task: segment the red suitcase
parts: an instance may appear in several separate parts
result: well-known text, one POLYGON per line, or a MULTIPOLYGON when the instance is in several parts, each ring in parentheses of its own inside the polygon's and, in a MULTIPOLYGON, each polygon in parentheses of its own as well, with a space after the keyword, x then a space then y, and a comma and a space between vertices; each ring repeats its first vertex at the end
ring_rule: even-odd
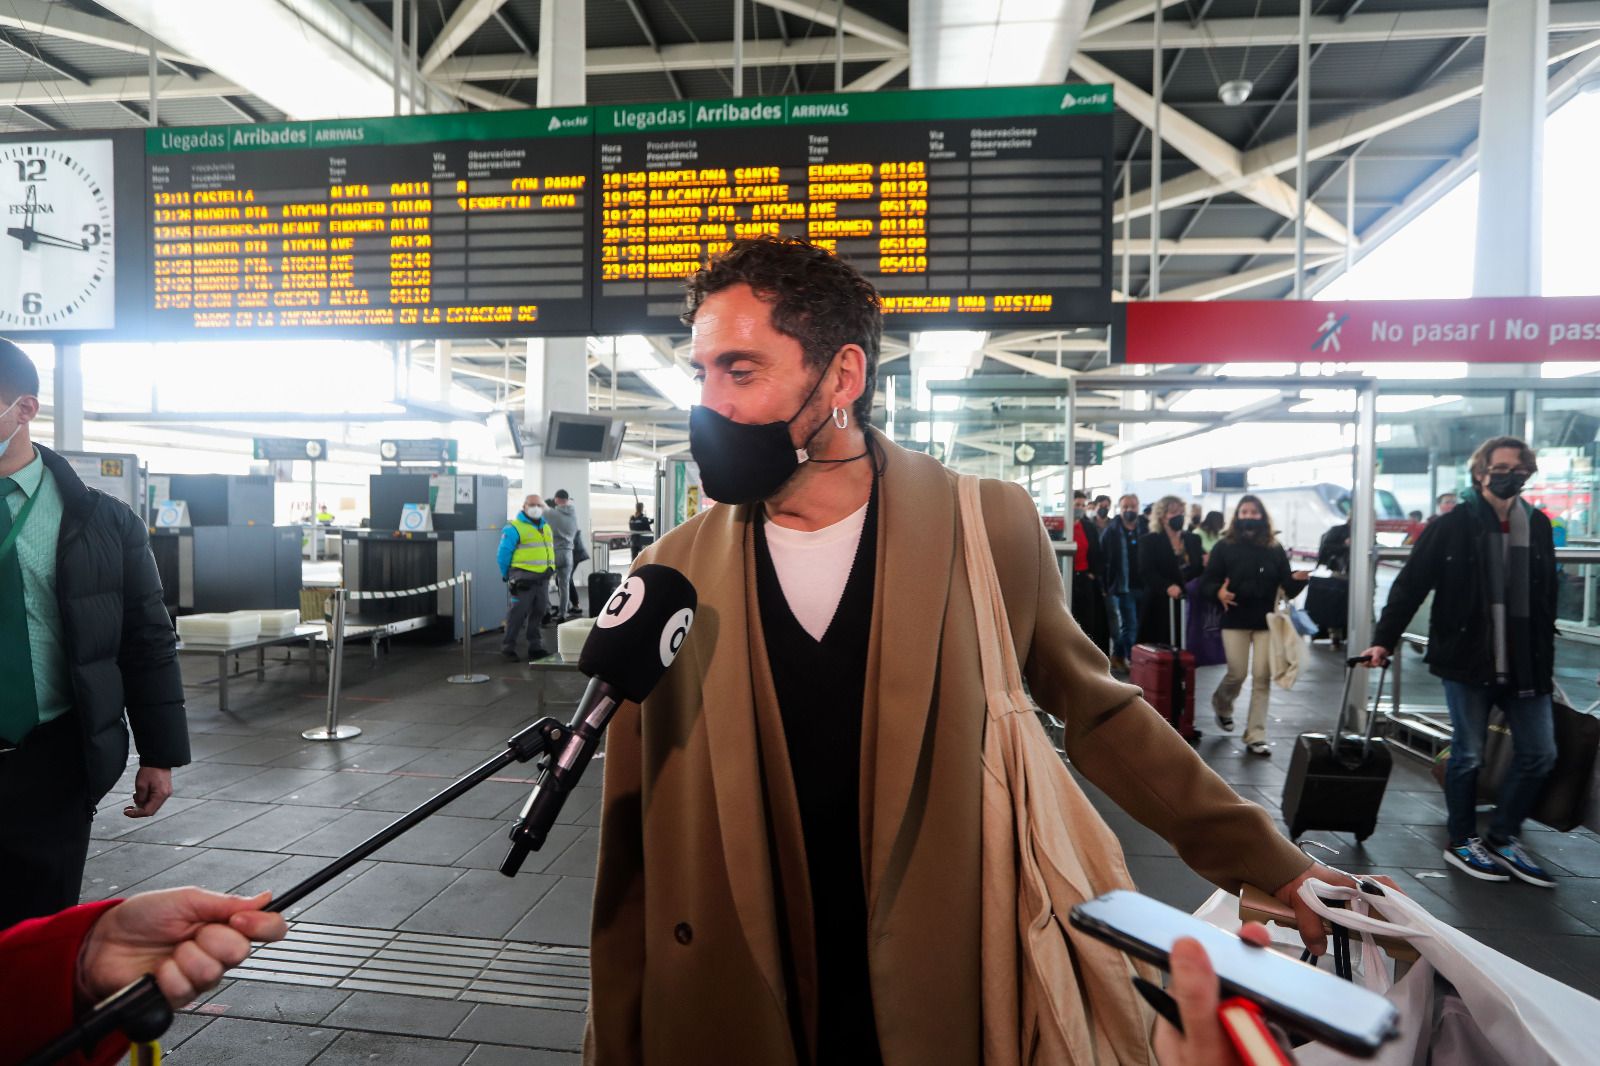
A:
POLYGON ((1181 648, 1177 637, 1183 631, 1177 620, 1178 602, 1172 601, 1172 643, 1165 645, 1139 644, 1132 649, 1130 661, 1130 680, 1142 689, 1145 699, 1168 720, 1184 739, 1193 745, 1201 738, 1201 732, 1195 728, 1195 659, 1191 653, 1181 648))

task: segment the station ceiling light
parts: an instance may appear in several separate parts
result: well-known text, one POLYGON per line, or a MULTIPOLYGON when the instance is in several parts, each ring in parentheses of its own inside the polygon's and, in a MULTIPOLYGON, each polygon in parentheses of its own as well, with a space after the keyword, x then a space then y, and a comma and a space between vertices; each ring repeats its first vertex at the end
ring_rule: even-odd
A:
POLYGON ((1218 89, 1218 98, 1225 104, 1229 106, 1239 106, 1248 100, 1253 90, 1253 82, 1248 79, 1241 78, 1227 81, 1221 84, 1218 89))

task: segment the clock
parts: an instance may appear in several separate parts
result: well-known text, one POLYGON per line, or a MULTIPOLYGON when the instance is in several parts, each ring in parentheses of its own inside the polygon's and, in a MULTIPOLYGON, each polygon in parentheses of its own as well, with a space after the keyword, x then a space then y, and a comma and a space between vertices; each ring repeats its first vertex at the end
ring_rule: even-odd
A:
POLYGON ((1017 463, 1025 465, 1031 464, 1037 454, 1036 449, 1031 445, 1025 442, 1017 444, 1014 450, 1014 458, 1017 463))
POLYGON ((115 325, 113 142, 104 140, 11 141, 0 143, 0 211, 5 233, 0 238, 0 277, 7 281, 0 289, 0 328, 15 332, 112 329, 115 325))

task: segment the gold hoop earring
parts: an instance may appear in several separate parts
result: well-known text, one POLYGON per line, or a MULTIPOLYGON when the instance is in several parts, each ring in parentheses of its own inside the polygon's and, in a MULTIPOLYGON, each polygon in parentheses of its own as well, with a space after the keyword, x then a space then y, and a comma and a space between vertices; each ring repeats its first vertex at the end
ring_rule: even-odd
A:
POLYGON ((833 410, 833 422, 836 428, 842 430, 848 427, 848 417, 847 413, 843 408, 835 407, 833 410))

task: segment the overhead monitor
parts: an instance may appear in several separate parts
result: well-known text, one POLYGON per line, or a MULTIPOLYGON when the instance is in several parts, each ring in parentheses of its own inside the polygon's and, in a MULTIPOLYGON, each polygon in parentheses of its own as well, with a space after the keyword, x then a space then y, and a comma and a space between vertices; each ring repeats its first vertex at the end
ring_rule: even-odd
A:
POLYGON ((615 459, 620 450, 625 424, 608 416, 553 412, 549 418, 544 454, 553 458, 573 458, 603 461, 615 459))
POLYGON ((521 416, 513 412, 506 411, 492 413, 487 420, 495 446, 496 453, 507 458, 521 458, 524 453, 524 441, 521 416))
POLYGON ((1246 468, 1224 469, 1211 468, 1204 471, 1202 491, 1224 493, 1248 491, 1248 472, 1246 468))

